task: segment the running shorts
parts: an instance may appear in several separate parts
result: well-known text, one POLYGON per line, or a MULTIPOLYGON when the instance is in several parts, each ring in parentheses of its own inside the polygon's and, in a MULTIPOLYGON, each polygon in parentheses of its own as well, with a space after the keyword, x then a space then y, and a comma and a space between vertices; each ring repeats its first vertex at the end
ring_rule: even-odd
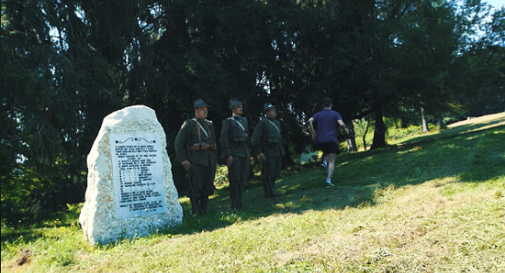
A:
POLYGON ((340 152, 338 142, 334 141, 330 141, 330 142, 319 143, 319 145, 323 153, 333 153, 340 154, 340 152))

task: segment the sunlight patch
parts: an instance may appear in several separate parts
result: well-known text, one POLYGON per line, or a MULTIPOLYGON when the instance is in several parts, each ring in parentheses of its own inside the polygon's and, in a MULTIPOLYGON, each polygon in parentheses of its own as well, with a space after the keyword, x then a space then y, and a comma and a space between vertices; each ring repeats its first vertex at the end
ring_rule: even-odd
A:
POLYGON ((417 146, 413 148, 412 151, 419 151, 423 149, 421 146, 417 146))
POLYGON ((291 201, 286 203, 275 204, 275 207, 281 209, 292 208, 296 208, 297 206, 291 201))
POLYGON ((458 178, 459 177, 452 176, 454 177, 447 177, 440 179, 436 179, 428 181, 425 182, 426 185, 435 187, 436 188, 444 186, 448 184, 453 183, 460 182, 458 178))

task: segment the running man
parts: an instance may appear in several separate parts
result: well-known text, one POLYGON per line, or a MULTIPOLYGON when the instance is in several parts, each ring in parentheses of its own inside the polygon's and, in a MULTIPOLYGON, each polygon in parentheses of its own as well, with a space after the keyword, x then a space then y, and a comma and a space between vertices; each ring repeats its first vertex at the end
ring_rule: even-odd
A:
POLYGON ((322 169, 327 171, 326 187, 334 187, 331 180, 335 167, 335 159, 337 154, 340 154, 339 146, 337 137, 338 133, 337 124, 348 132, 345 124, 342 120, 341 116, 337 111, 332 110, 333 102, 331 98, 325 97, 322 104, 324 109, 321 111, 315 114, 308 120, 310 132, 314 141, 315 139, 323 152, 323 161, 321 165, 322 169), (314 131, 313 122, 316 121, 318 132, 314 131))

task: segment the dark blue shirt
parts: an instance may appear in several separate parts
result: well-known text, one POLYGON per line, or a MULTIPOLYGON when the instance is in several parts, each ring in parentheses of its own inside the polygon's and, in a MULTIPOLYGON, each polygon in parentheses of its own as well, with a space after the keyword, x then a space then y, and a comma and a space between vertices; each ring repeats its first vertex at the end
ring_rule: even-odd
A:
POLYGON ((338 133, 338 120, 342 120, 341 115, 337 112, 333 110, 329 109, 324 110, 319 112, 313 115, 312 117, 315 121, 317 125, 317 143, 323 143, 333 141, 338 141, 337 137, 338 133))

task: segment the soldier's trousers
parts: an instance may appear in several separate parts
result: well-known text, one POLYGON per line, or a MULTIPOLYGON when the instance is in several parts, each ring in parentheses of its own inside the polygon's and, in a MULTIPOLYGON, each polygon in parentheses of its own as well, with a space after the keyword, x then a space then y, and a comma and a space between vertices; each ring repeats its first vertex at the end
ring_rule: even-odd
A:
POLYGON ((193 190, 190 193, 190 198, 192 209, 193 214, 200 216, 207 212, 208 202, 208 196, 214 194, 214 190, 215 166, 204 166, 197 164, 192 164, 191 169, 193 190))
POLYGON ((232 165, 228 167, 229 174, 228 175, 230 186, 229 185, 230 193, 231 205, 232 209, 241 209, 243 205, 243 199, 244 183, 248 176, 250 167, 249 158, 243 157, 233 156, 233 161, 232 165))
POLYGON ((205 166, 197 164, 192 163, 191 172, 192 170, 192 178, 193 190, 196 198, 199 198, 203 196, 209 196, 214 194, 214 186, 215 170, 216 170, 215 166, 205 166))
MULTIPOLYGON (((269 183, 270 184, 264 185, 265 197, 273 197, 274 195, 275 181, 280 175, 281 168, 282 164, 282 157, 267 157, 268 181, 269 183)), ((265 175, 263 172, 262 174, 262 179, 265 175)))

